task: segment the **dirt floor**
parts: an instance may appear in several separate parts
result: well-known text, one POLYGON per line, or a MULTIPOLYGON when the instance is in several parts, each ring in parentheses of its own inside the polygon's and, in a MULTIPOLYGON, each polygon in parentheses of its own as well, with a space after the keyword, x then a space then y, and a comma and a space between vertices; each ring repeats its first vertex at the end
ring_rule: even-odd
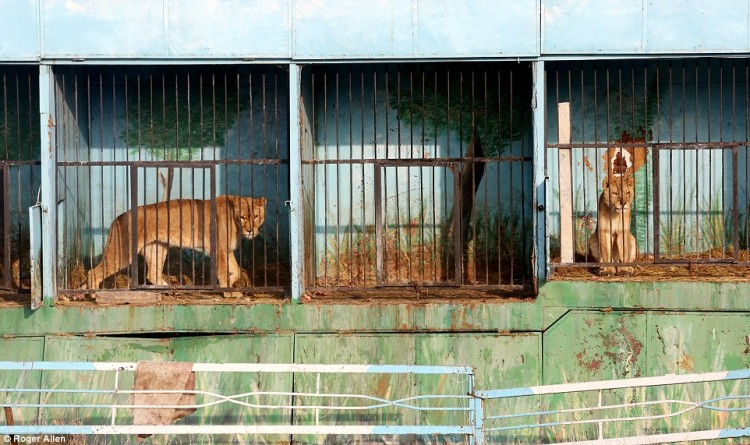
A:
POLYGON ((555 262, 559 263, 559 258, 552 261, 553 272, 550 280, 603 281, 625 282, 632 281, 642 282, 647 281, 672 282, 681 281, 718 282, 739 282, 750 281, 750 252, 743 250, 739 252, 736 264, 730 262, 724 263, 708 263, 704 261, 724 260, 729 262, 733 256, 731 250, 727 251, 714 250, 695 254, 690 254, 679 257, 667 258, 671 260, 679 260, 681 264, 654 263, 654 255, 642 255, 637 258, 635 269, 632 275, 627 277, 614 276, 610 277, 603 277, 598 275, 598 267, 593 265, 589 267, 569 266, 555 266, 555 262))

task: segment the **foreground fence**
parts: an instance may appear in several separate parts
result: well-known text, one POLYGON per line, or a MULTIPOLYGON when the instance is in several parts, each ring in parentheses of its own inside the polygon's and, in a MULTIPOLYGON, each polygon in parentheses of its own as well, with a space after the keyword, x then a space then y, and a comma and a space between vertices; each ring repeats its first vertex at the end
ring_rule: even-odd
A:
POLYGON ((204 435, 216 435, 215 443, 222 443, 221 435, 257 435, 273 443, 351 440, 366 443, 384 438, 432 441, 439 437, 446 443, 570 443, 645 444, 750 437, 747 420, 750 409, 750 370, 552 385, 498 390, 475 390, 473 369, 466 366, 392 366, 149 362, 125 363, 49 362, 0 362, 0 381, 18 383, 0 389, 7 421, 0 428, 6 442, 15 437, 22 441, 36 435, 95 435, 101 443, 135 441, 135 435, 185 435, 187 442, 203 440, 204 435))

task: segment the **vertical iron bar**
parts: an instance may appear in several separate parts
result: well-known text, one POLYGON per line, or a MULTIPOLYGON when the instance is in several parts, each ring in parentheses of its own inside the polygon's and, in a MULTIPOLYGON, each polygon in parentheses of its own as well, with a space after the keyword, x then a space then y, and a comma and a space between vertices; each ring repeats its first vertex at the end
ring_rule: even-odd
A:
MULTIPOLYGON (((455 268, 455 281, 458 286, 463 283, 463 276, 462 272, 463 268, 463 250, 461 232, 461 225, 462 223, 460 211, 453 211, 453 218, 454 231, 453 235, 455 268)), ((462 179, 458 163, 452 163, 451 166, 453 173, 454 194, 453 207, 455 209, 461 209, 461 185, 462 179)))
POLYGON ((137 222, 138 214, 137 196, 138 190, 138 169, 135 165, 131 164, 129 165, 130 175, 130 189, 131 203, 130 207, 131 239, 130 251, 131 271, 131 287, 137 287, 139 283, 138 276, 137 258, 138 252, 138 239, 140 235, 137 222))
POLYGON ((733 252, 733 258, 736 263, 739 259, 739 209, 738 194, 739 190, 738 177, 738 147, 733 145, 732 150, 732 195, 733 199, 732 206, 732 230, 733 252))
POLYGON ((10 213, 10 174, 8 162, 2 162, 2 172, 4 205, 2 210, 5 224, 5 232, 3 236, 4 262, 5 285, 9 287, 12 285, 11 272, 11 231, 10 222, 11 218, 10 213))
MULTIPOLYGON (((213 165, 208 168, 210 180, 210 200, 211 204, 210 227, 210 240, 211 244, 210 255, 211 258, 217 258, 217 244, 218 240, 217 225, 217 215, 216 190, 216 178, 215 165, 213 165)), ((218 261, 211 261, 210 279, 212 288, 219 285, 217 277, 218 269, 218 261)), ((233 251, 227 254, 233 255, 233 251)), ((199 212, 204 209, 198 209, 199 212)))
POLYGON ((659 160, 659 150, 656 146, 653 150, 652 155, 653 168, 652 175, 654 199, 653 198, 654 205, 653 205, 655 234, 654 239, 654 244, 653 248, 654 254, 654 261, 657 262, 660 260, 660 238, 658 230, 660 226, 660 196, 659 167, 660 169, 659 160))
MULTIPOLYGON (((337 258, 336 265, 336 277, 335 286, 341 286, 341 264, 343 260, 341 256, 341 184, 340 165, 336 162, 335 167, 336 207, 336 226, 335 230, 337 258)), ((339 99, 339 90, 340 86, 339 77, 339 71, 335 72, 335 102, 334 117, 336 154, 335 157, 337 161, 341 160, 339 126, 339 110, 340 106, 339 99)))
MULTIPOLYGON (((349 224, 350 228, 349 235, 350 257, 349 259, 350 269, 350 285, 355 285, 354 274, 354 270, 359 267, 354 260, 354 253, 356 249, 354 242, 354 217, 353 213, 354 201, 354 181, 352 179, 349 185, 349 224)), ((349 67, 348 78, 348 91, 349 129, 349 158, 353 160, 354 158, 353 112, 353 93, 352 74, 351 67, 349 67)), ((356 167, 353 164, 349 166, 350 178, 354 177, 354 171, 356 167)), ((364 221, 361 223, 364 225, 364 221)))
MULTIPOLYGON (((328 258, 328 217, 329 207, 328 198, 329 194, 328 177, 329 164, 323 163, 323 189, 324 211, 323 220, 324 220, 323 240, 324 276, 324 284, 328 286, 329 261, 328 258)), ((328 159, 328 112, 327 103, 328 97, 327 86, 327 72, 324 72, 322 81, 323 83, 323 141, 322 158, 324 161, 328 159)), ((338 262, 338 252, 335 252, 336 257, 333 261, 338 262)))
POLYGON ((382 204, 381 181, 381 166, 375 161, 374 167, 375 221, 376 253, 376 285, 380 287, 383 283, 383 253, 382 230, 382 204))

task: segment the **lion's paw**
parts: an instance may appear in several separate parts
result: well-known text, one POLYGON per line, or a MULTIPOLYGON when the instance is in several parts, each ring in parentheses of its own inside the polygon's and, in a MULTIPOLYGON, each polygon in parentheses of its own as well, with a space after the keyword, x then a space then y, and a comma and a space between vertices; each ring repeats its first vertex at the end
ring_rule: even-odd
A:
POLYGON ((243 296, 244 295, 240 292, 224 292, 223 294, 224 298, 242 298, 243 296))
POLYGON ((634 271, 634 267, 621 267, 617 268, 617 275, 622 276, 628 276, 632 275, 634 271))
POLYGON ((599 271, 599 275, 602 276, 610 276, 615 275, 616 271, 614 267, 606 266, 608 267, 601 267, 599 271))

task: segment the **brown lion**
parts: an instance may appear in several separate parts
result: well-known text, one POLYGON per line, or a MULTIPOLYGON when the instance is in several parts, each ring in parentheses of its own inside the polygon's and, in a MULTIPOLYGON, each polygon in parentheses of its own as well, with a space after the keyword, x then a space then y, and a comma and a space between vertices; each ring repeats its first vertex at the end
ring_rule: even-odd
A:
MULTIPOLYGON (((177 199, 137 207, 137 252, 144 256, 147 270, 147 279, 154 285, 168 285, 161 275, 169 246, 195 249, 211 254, 211 200, 177 199)), ((227 195, 216 197, 216 227, 217 233, 216 256, 218 285, 223 288, 230 288, 240 278, 240 269, 233 252, 239 245, 241 237, 250 239, 256 236, 265 219, 266 197, 256 198, 227 195)), ((110 227, 109 235, 100 263, 87 273, 87 285, 89 289, 98 289, 103 280, 130 265, 132 257, 130 250, 132 245, 131 210, 116 217, 110 227)), ((236 292, 224 292, 227 297, 242 296, 236 292)))
MULTIPOLYGON (((634 196, 634 181, 632 177, 610 177, 603 181, 604 189, 600 196, 598 204, 598 218, 596 230, 589 239, 588 244, 590 255, 598 262, 605 263, 634 262, 637 255, 637 246, 635 238, 630 230, 631 220, 631 209, 634 196)), ((616 267, 606 266, 600 268, 600 275, 631 275, 634 267, 616 267)))

